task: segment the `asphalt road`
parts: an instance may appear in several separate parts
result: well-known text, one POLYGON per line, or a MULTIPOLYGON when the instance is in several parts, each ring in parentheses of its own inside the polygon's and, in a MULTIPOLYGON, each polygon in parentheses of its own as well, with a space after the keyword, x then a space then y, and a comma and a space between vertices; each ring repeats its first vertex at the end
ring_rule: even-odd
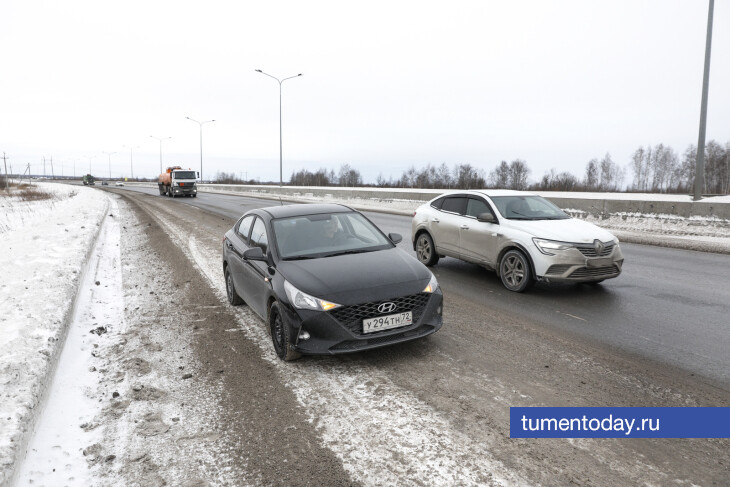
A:
MULTIPOLYGON (((518 294, 506 291, 495 274, 479 267, 450 258, 441 259, 433 269, 439 280, 447 301, 452 293, 478 304, 486 316, 493 308, 541 323, 551 330, 577 337, 679 368, 718 384, 725 389, 730 389, 730 256, 624 243, 622 247, 626 262, 622 275, 599 286, 571 285, 536 285, 528 293, 518 294)), ((230 218, 237 218, 250 209, 273 205, 272 201, 247 197, 202 193, 196 198, 170 198, 170 204, 188 204, 230 218)), ((415 256, 410 241, 411 225, 408 217, 366 211, 367 216, 386 233, 394 232, 403 235, 404 241, 398 246, 415 256)), ((156 189, 126 187, 123 189, 157 195, 156 189)))
MULTIPOLYGON (((107 190, 124 196, 117 218, 123 218, 122 269, 130 268, 125 281, 129 331, 124 351, 128 358, 111 359, 110 363, 136 364, 128 359, 142 356, 152 368, 150 376, 168 376, 174 387, 184 366, 191 369, 195 386, 207 392, 191 403, 213 422, 212 430, 221 432, 220 451, 232 453, 229 460, 214 458, 208 463, 272 485, 291 485, 294 477, 303 485, 505 485, 661 485, 665 484, 724 485, 728 475, 728 441, 667 440, 605 441, 521 440, 510 438, 509 409, 514 406, 730 406, 725 338, 720 325, 722 298, 708 294, 723 292, 722 269, 727 257, 626 245, 627 274, 597 288, 585 286, 537 287, 522 296, 505 291, 493 273, 447 258, 434 268, 444 291, 444 328, 426 339, 345 356, 306 357, 288 364, 273 358, 267 326, 244 306, 234 308, 226 304, 220 266, 221 236, 247 209, 271 205, 271 201, 205 193, 196 198, 171 199, 159 196, 154 189, 142 191, 111 187, 107 190), (161 327, 146 324, 168 314, 154 308, 158 302, 187 303, 188 309, 161 327), (699 312, 712 325, 702 329, 685 322, 687 314, 699 312), (160 275, 152 262, 172 264, 173 274, 160 275), (713 277, 699 284, 697 266, 713 277), (689 302, 701 292, 708 307, 689 302), (144 234, 147 244, 135 243, 133 232, 144 234), (127 207, 133 208, 139 223, 128 219, 127 207), (699 288, 676 284, 690 279, 699 288), (192 355, 180 364, 186 349, 192 355)), ((367 213, 384 231, 404 234, 403 249, 409 251, 410 218, 367 213)), ((183 452, 173 458, 155 460, 160 478, 172 479, 165 464, 195 465, 197 456, 183 452)), ((150 383, 144 386, 168 391, 170 404, 183 406, 183 389, 150 383)), ((153 451, 168 451, 169 433, 153 451)), ((162 401, 148 401, 152 420, 162 401)), ((132 456, 124 465, 147 472, 132 456)), ((186 424, 205 422, 189 416, 186 424)), ((121 389, 122 398, 135 392, 121 389)))

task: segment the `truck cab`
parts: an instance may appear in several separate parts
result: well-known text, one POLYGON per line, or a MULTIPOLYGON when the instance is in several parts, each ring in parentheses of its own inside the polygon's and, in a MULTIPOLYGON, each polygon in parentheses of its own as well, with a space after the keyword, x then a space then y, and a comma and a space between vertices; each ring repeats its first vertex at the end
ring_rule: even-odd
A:
POLYGON ((188 196, 197 197, 197 181, 198 173, 192 170, 185 170, 178 166, 168 167, 165 173, 161 174, 158 180, 158 186, 160 195, 166 195, 171 197, 182 196, 188 196))

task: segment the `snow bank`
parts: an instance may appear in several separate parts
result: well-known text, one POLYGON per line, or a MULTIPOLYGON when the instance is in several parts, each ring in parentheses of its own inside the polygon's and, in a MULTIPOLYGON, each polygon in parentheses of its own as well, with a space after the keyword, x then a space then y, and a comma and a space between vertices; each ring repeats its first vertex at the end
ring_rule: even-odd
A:
POLYGON ((0 196, 0 266, 3 270, 0 282, 0 485, 10 478, 15 461, 22 453, 49 377, 53 372, 59 349, 65 335, 67 318, 71 313, 78 285, 87 257, 109 204, 108 195, 90 188, 42 183, 37 187, 54 195, 51 199, 36 201, 22 201, 16 197, 0 196))

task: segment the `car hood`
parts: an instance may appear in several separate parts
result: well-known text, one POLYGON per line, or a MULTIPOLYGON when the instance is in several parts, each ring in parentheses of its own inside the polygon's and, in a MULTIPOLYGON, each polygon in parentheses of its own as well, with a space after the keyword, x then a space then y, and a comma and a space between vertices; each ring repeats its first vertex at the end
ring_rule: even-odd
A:
POLYGON ((357 254, 343 255, 310 260, 292 261, 280 261, 277 265, 277 269, 285 279, 302 291, 317 297, 345 305, 372 301, 421 292, 427 285, 431 277, 430 271, 414 258, 398 248, 357 254))
POLYGON ((508 220, 504 221, 505 225, 529 234, 534 237, 546 239, 576 243, 591 243, 596 239, 606 242, 615 239, 614 235, 607 231, 591 223, 578 219, 570 218, 561 220, 536 220, 530 221, 524 220, 508 220))

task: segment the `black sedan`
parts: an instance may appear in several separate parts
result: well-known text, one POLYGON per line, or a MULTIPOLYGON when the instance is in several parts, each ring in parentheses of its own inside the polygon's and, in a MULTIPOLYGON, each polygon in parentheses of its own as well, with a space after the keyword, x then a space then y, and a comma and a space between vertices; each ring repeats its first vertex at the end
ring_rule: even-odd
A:
POLYGON ((294 360, 302 354, 334 354, 354 352, 412 340, 432 334, 442 327, 442 294, 432 273, 422 263, 395 246, 403 237, 393 233, 386 236, 362 214, 346 206, 327 204, 277 206, 249 211, 226 233, 223 242, 223 270, 229 302, 233 305, 248 304, 269 326, 276 354, 283 360, 294 360))

